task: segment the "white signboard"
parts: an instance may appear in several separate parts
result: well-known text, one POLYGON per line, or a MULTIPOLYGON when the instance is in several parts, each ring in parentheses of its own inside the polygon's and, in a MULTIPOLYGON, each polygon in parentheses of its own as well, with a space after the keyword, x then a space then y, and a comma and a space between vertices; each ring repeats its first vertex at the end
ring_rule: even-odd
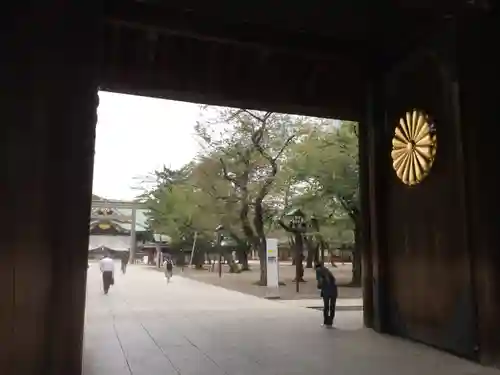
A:
POLYGON ((268 286, 267 298, 279 298, 279 271, 278 248, 278 239, 267 239, 266 245, 267 249, 267 254, 266 258, 267 262, 267 288, 268 286))

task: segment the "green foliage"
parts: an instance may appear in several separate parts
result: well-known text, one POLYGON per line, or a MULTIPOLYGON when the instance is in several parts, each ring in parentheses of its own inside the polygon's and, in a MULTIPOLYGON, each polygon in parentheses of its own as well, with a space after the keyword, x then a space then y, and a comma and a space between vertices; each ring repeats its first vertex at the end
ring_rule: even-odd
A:
MULTIPOLYGON (((297 186, 294 204, 304 207, 305 211, 313 212, 320 217, 329 217, 325 222, 328 226, 337 226, 336 230, 353 230, 359 218, 359 174, 357 124, 352 122, 343 121, 338 124, 332 124, 328 127, 322 126, 315 129, 305 141, 296 145, 292 151, 292 156, 289 161, 289 168, 294 175, 297 186)), ((343 234, 342 238, 346 239, 354 236, 343 234)))
POLYGON ((300 207, 308 216, 314 214, 318 219, 322 238, 332 249, 354 243, 356 229, 359 224, 359 178, 357 124, 352 122, 328 120, 306 117, 230 109, 223 109, 212 118, 205 119, 196 126, 196 132, 204 149, 197 158, 180 170, 163 169, 152 174, 154 182, 152 189, 145 191, 142 197, 150 209, 149 219, 151 229, 158 233, 168 234, 176 244, 193 238, 195 231, 199 236, 199 240, 209 246, 214 237, 215 226, 221 224, 238 249, 247 252, 250 245, 257 249, 268 234, 283 239, 288 235, 276 223, 276 218, 280 216, 290 207, 300 207))
POLYGON ((273 197, 274 190, 283 182, 281 178, 281 166, 286 160, 287 150, 299 135, 302 128, 303 117, 244 110, 227 109, 218 113, 216 117, 198 124, 196 129, 205 146, 203 157, 220 161, 215 167, 222 178, 219 184, 225 184, 223 194, 216 198, 225 201, 225 209, 233 208, 239 211, 238 215, 242 229, 249 242, 256 244, 265 240, 265 228, 276 214, 277 208, 274 204, 273 197))

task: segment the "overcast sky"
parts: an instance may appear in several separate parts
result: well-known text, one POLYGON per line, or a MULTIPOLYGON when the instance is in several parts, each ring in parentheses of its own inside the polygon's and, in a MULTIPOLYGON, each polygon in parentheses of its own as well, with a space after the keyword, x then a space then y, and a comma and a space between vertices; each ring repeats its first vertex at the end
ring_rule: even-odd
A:
POLYGON ((142 178, 164 165, 173 169, 178 169, 196 157, 200 149, 198 142, 194 135, 194 128, 198 120, 211 119, 217 112, 215 106, 203 111, 198 104, 119 94, 100 91, 96 135, 94 170, 93 193, 104 198, 126 200, 134 199, 141 192, 137 189, 142 178))
POLYGON ((100 102, 98 110, 98 121, 97 125, 93 193, 103 197, 126 200, 133 199, 139 192, 131 187, 138 184, 134 177, 146 175, 164 164, 172 168, 179 168, 196 156, 199 148, 193 135, 196 122, 200 117, 200 108, 198 104, 171 101, 105 92, 100 92, 100 102))

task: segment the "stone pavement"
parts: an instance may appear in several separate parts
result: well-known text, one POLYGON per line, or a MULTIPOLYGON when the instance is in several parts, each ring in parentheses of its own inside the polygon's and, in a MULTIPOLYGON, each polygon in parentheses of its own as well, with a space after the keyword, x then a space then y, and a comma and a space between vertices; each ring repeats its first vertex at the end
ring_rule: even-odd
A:
MULTIPOLYGON (((347 311, 363 311, 363 300, 360 298, 339 298, 336 302, 336 307, 338 312, 347 311)), ((308 299, 286 300, 276 300, 281 303, 289 306, 306 308, 313 309, 323 309, 323 300, 320 298, 316 298, 314 299, 308 299)))
POLYGON ((84 375, 258 375, 333 374, 344 375, 379 374, 418 375, 425 374, 460 375, 500 373, 420 345, 394 338, 383 336, 361 328, 361 311, 339 312, 336 321, 338 329, 326 330, 320 327, 321 315, 319 311, 297 307, 242 294, 176 276, 168 286, 161 273, 141 266, 130 266, 125 276, 116 274, 116 284, 107 296, 102 294, 98 268, 94 263, 88 271, 87 305, 84 350, 84 375))

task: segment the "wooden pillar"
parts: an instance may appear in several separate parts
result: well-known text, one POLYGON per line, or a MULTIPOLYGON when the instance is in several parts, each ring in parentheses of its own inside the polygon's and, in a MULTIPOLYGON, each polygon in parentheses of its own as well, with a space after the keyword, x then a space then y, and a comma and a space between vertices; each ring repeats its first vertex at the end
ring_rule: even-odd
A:
POLYGON ((469 216, 468 220, 471 236, 471 249, 476 302, 477 303, 478 355, 482 363, 499 367, 500 363, 500 245, 500 195, 500 169, 498 165, 498 141, 495 135, 495 130, 500 120, 497 96, 492 93, 499 88, 500 80, 499 67, 500 59, 494 48, 500 27, 500 20, 497 13, 470 12, 459 26, 457 42, 457 58, 459 77, 460 116, 462 125, 466 175, 469 216))
POLYGON ((21 4, 7 8, 14 13, 2 15, 15 21, 15 25, 7 24, 10 43, 3 46, 2 81, 2 148, 4 152, 0 189, 3 199, 0 244, 0 358, 2 375, 36 375, 41 374, 64 375, 81 373, 82 346, 88 245, 88 222, 90 214, 94 141, 98 87, 96 63, 99 34, 99 14, 96 2, 63 2, 55 1, 21 4))
POLYGON ((362 189, 362 206, 364 222, 369 224, 367 230, 366 238, 369 242, 369 253, 365 257, 366 267, 372 267, 365 275, 364 288, 370 291, 364 297, 364 302, 368 307, 364 306, 368 314, 365 318, 365 324, 379 332, 387 332, 389 318, 388 313, 387 296, 388 288, 387 279, 388 275, 386 267, 388 266, 384 225, 385 221, 384 214, 384 194, 386 163, 389 163, 388 149, 384 132, 384 119, 383 86, 378 82, 372 82, 367 89, 367 113, 361 140, 360 156, 367 162, 363 167, 361 183, 365 185, 362 189))
POLYGON ((370 234, 370 225, 369 176, 369 128, 372 122, 368 119, 359 125, 358 133, 359 135, 358 145, 359 149, 360 191, 361 225, 361 245, 357 247, 362 250, 362 277, 363 299, 363 309, 364 325, 369 328, 373 328, 374 311, 373 298, 373 277, 372 254, 370 234))
POLYGON ((130 248, 129 259, 129 263, 133 263, 135 258, 137 244, 136 235, 136 208, 132 208, 131 212, 131 223, 130 248))

